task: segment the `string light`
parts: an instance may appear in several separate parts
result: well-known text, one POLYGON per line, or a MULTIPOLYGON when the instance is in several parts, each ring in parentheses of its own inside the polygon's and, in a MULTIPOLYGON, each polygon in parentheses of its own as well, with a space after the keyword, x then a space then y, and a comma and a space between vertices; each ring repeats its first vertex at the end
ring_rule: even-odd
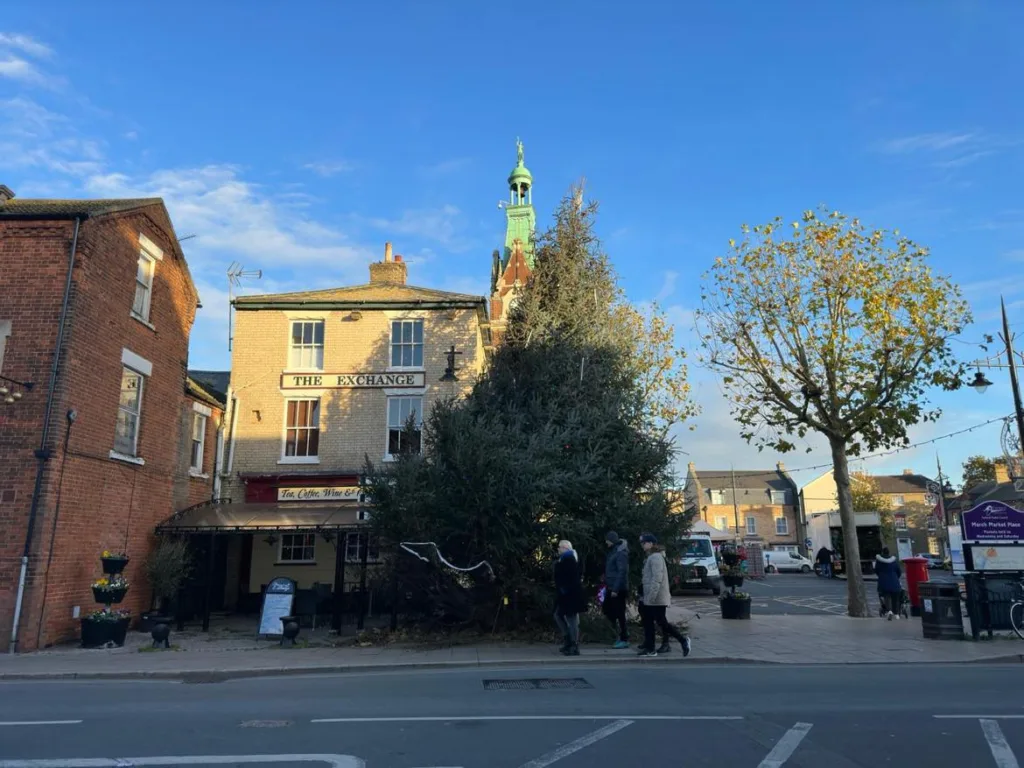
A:
MULTIPOLYGON (((849 462, 854 463, 897 454, 920 447, 932 444, 942 440, 971 432, 997 422, 1004 422, 1013 415, 1001 417, 997 417, 973 426, 901 447, 866 455, 849 457, 849 462)), ((821 464, 784 470, 788 473, 795 473, 834 468, 830 462, 821 464)), ((778 471, 753 472, 739 470, 738 475, 746 478, 762 476, 769 477, 774 477, 778 476, 778 471)), ((699 478, 729 478, 732 473, 719 473, 713 474, 701 473, 698 469, 697 473, 699 478)))

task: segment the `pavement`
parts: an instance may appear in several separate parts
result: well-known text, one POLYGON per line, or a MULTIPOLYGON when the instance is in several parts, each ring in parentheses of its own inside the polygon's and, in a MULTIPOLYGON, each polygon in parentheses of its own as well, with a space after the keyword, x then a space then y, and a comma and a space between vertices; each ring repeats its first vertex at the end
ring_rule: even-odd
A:
MULTIPOLYGON (((638 660, 633 650, 614 650, 603 645, 585 644, 580 657, 566 661, 552 645, 487 642, 471 645, 336 647, 323 636, 311 636, 311 647, 282 648, 278 642, 256 639, 251 633, 219 632, 208 634, 193 632, 172 634, 177 650, 151 652, 149 636, 133 632, 124 648, 100 649, 61 648, 23 655, 0 655, 0 680, 77 678, 82 679, 147 679, 223 680, 246 677, 401 670, 604 664, 611 665, 673 664, 684 661, 677 644, 671 653, 652 660, 638 660)), ((878 619, 854 619, 837 614, 836 605, 845 608, 845 585, 811 576, 776 575, 763 582, 746 585, 754 597, 752 621, 722 621, 716 602, 699 595, 676 598, 668 613, 671 620, 687 622, 694 652, 684 662, 689 665, 729 663, 826 665, 847 664, 1021 663, 1024 659, 1024 645, 1014 637, 977 641, 924 640, 919 619, 889 622, 878 619)))
POLYGON ((484 668, 249 679, 201 685, 154 681, 0 682, 0 768, 117 768, 209 765, 352 768, 617 768, 645 765, 770 768, 845 768, 886 765, 1016 768, 1024 754, 1024 708, 1021 701, 1024 667, 983 665, 755 666, 642 664, 629 668, 590 663, 509 670, 484 668))

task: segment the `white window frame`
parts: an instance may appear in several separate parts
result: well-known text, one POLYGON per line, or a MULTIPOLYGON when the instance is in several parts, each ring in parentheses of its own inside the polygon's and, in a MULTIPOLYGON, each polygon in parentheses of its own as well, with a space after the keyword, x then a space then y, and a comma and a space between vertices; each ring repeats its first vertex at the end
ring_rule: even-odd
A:
POLYGON ((127 365, 122 364, 121 388, 118 393, 122 392, 126 376, 131 375, 138 377, 136 407, 134 411, 124 407, 121 402, 119 393, 118 406, 118 417, 115 429, 114 447, 111 453, 113 458, 126 457, 133 459, 138 459, 138 445, 141 423, 141 414, 146 383, 146 374, 127 365), (118 425, 120 421, 120 414, 123 411, 135 417, 135 428, 131 437, 132 442, 131 451, 122 450, 123 446, 118 444, 118 425))
POLYGON ((731 527, 729 520, 727 516, 721 516, 717 518, 717 521, 720 525, 717 526, 718 529, 722 531, 729 531, 731 527), (725 525, 721 525, 723 523, 725 525))
POLYGON ((143 234, 139 233, 139 252, 136 264, 135 287, 129 315, 145 324, 150 326, 150 320, 153 290, 157 263, 163 259, 163 251, 156 244, 143 234), (141 311, 136 311, 136 299, 140 287, 145 290, 141 311), (145 264, 148 272, 145 280, 138 280, 139 266, 145 264))
POLYGON ((320 464, 320 456, 319 452, 322 430, 320 422, 321 416, 321 397, 288 397, 284 398, 281 452, 279 463, 284 464, 320 464), (317 453, 313 455, 287 455, 288 441, 288 432, 292 429, 310 431, 317 430, 317 453), (289 404, 293 402, 297 403, 304 402, 311 402, 315 404, 316 424, 303 427, 290 427, 288 416, 289 404))
POLYGON ((746 518, 746 535, 757 535, 756 516, 748 515, 746 518))
POLYGON ((901 494, 896 494, 891 497, 892 501, 892 505, 895 507, 901 507, 905 505, 905 496, 901 494))
POLYGON ((784 516, 779 516, 775 518, 775 535, 780 536, 788 536, 789 532, 788 519, 784 516), (780 523, 782 524, 780 528, 780 523))
MULTIPOLYGON (((345 535, 345 547, 344 558, 346 563, 361 563, 363 542, 369 541, 369 532, 350 532, 345 535)), ((378 547, 372 543, 367 550, 367 563, 376 563, 380 560, 378 547)))
POLYGON ((724 491, 720 490, 715 490, 709 489, 709 500, 712 505, 724 505, 724 491))
POLYGON ((415 370, 424 370, 425 362, 425 318, 399 318, 390 319, 388 371, 415 370), (409 324, 412 328, 412 341, 406 342, 401 339, 403 332, 399 331, 400 337, 397 342, 395 338, 395 327, 402 329, 409 324), (408 365, 401 363, 401 351, 406 348, 411 348, 412 363, 408 365), (420 329, 420 341, 416 343, 415 338, 417 324, 420 329), (396 348, 399 352, 399 364, 394 363, 396 348), (417 365, 415 359, 417 350, 419 351, 420 361, 417 365))
POLYGON ((294 533, 282 533, 278 544, 277 563, 282 564, 315 564, 316 560, 316 533, 296 532, 294 533), (303 555, 308 548, 310 555, 308 558, 297 559, 293 558, 285 559, 284 554, 286 538, 294 539, 302 537, 302 542, 297 544, 293 543, 289 544, 289 548, 293 554, 295 549, 301 550, 303 555))
POLYGON ((0 374, 3 370, 7 339, 12 334, 12 321, 8 320, 0 320, 0 374))
MULTIPOLYGON (((391 443, 390 438, 393 427, 391 423, 391 405, 392 401, 399 401, 405 399, 414 399, 419 400, 419 406, 416 410, 420 436, 419 453, 422 453, 423 447, 423 421, 424 395, 421 393, 388 395, 386 398, 385 419, 386 423, 384 452, 386 461, 397 461, 398 455, 392 455, 390 451, 391 443)), ((400 430, 404 429, 404 423, 396 428, 400 430)))
POLYGON ((786 491, 782 490, 771 490, 770 493, 771 504, 777 506, 782 506, 786 505, 786 491), (780 498, 781 496, 781 500, 777 500, 780 498))
POLYGON ((290 319, 288 330, 288 351, 287 370, 299 372, 316 371, 321 373, 324 369, 326 323, 325 319, 307 318, 290 319), (297 346, 294 342, 295 325, 312 326, 312 341, 308 343, 301 341, 297 346), (296 364, 296 355, 298 358, 298 362, 302 364, 304 356, 311 353, 312 359, 309 365, 296 364), (316 342, 317 327, 319 327, 321 339, 319 343, 316 342))
POLYGON ((909 530, 908 522, 905 514, 894 514, 894 529, 897 531, 905 531, 909 530))
POLYGON ((192 419, 190 441, 190 474, 195 477, 208 477, 203 472, 203 466, 205 454, 205 442, 209 419, 212 415, 212 409, 197 403, 193 403, 192 419), (196 439, 196 426, 198 421, 202 421, 199 439, 198 456, 194 456, 196 439))

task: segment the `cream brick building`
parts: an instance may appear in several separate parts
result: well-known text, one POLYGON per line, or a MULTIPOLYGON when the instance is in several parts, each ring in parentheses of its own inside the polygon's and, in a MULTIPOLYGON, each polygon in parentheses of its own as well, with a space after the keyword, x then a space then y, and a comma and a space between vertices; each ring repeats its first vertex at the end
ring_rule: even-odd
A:
POLYGON ((221 503, 180 516, 182 531, 203 532, 200 518, 215 519, 217 532, 228 533, 216 562, 223 561, 225 607, 258 605, 260 594, 275 577, 292 578, 307 604, 310 591, 329 605, 365 578, 365 566, 377 556, 361 531, 370 512, 358 486, 366 457, 376 464, 392 461, 403 450, 420 451, 420 426, 435 402, 467 393, 484 367, 490 342, 487 299, 407 285, 407 265, 386 246, 384 260, 370 265, 370 282, 357 286, 297 293, 249 296, 236 299, 232 366, 221 503))

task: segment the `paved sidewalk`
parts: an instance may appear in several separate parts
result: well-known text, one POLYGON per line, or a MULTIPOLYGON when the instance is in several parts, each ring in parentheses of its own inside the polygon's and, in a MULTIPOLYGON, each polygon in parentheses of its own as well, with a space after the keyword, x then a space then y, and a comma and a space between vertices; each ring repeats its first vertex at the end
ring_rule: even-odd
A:
MULTIPOLYGON (((98 649, 63 648, 22 655, 0 655, 0 680, 63 678, 92 679, 182 679, 196 682, 274 675, 409 670, 413 669, 590 664, 654 664, 684 662, 677 644, 671 654, 652 659, 637 659, 634 649, 618 651, 604 646, 584 645, 581 657, 565 658, 552 645, 487 643, 426 648, 394 645, 385 647, 332 647, 324 645, 312 647, 283 648, 277 643, 234 633, 207 635, 189 632, 171 635, 178 650, 146 652, 150 636, 132 632, 124 648, 98 649)), ((1024 662, 1024 644, 1004 637, 982 642, 924 640, 919 620, 889 622, 878 619, 859 619, 830 615, 755 615, 751 621, 723 621, 718 614, 702 612, 699 618, 678 604, 668 610, 672 621, 688 621, 694 650, 684 663, 840 664, 999 663, 1024 662)))

